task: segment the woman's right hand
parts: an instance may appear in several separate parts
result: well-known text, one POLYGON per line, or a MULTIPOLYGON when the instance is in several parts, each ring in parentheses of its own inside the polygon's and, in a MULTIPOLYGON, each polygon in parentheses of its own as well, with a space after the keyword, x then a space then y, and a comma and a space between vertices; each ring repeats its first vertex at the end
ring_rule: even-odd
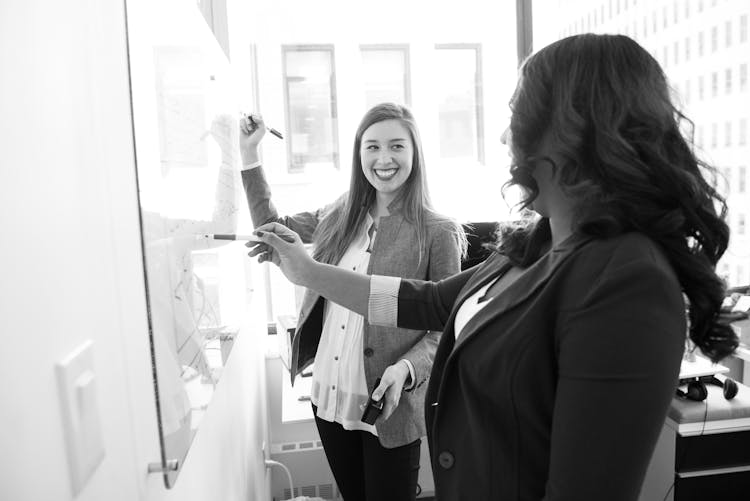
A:
POLYGON ((261 116, 256 114, 250 114, 245 117, 241 118, 239 124, 240 134, 239 141, 240 151, 242 158, 243 165, 251 164, 259 160, 258 147, 266 132, 266 126, 261 116))
POLYGON ((245 245, 253 249, 247 254, 251 257, 257 256, 260 263, 270 261, 279 266, 288 280, 297 285, 305 285, 306 278, 310 276, 310 272, 315 263, 305 248, 298 234, 281 224, 273 222, 265 224, 255 229, 254 234, 259 238, 260 242, 249 242, 245 245))

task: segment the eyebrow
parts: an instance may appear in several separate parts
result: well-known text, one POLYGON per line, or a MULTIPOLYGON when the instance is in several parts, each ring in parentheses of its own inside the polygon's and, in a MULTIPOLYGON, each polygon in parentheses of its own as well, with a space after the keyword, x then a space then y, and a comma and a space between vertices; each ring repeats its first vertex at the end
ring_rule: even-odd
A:
MULTIPOLYGON (((389 139, 388 142, 407 141, 407 139, 405 138, 396 138, 392 139, 389 139)), ((377 143, 380 141, 372 139, 362 141, 365 143, 377 143)))

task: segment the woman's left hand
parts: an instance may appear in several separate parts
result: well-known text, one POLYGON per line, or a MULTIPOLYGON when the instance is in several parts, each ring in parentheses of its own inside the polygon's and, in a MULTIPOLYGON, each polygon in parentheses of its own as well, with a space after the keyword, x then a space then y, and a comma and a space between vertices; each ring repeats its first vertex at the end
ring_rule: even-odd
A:
POLYGON ((378 401, 382 398, 385 398, 384 406, 379 419, 387 420, 395 410, 399 403, 405 382, 410 375, 410 371, 405 361, 401 360, 396 363, 386 368, 381 378, 379 386, 374 390, 372 395, 374 400, 378 401))

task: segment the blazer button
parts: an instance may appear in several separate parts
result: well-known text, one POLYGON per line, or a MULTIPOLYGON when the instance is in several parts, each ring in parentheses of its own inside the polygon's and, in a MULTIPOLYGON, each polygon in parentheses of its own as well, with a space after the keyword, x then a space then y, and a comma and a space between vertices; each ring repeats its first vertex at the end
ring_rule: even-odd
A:
POLYGON ((444 451, 439 454, 438 459, 439 464, 442 468, 447 470, 452 468, 455 462, 453 454, 447 451, 444 451))
POLYGON ((373 355, 374 351, 372 348, 368 347, 364 349, 364 354, 366 357, 370 357, 373 355))

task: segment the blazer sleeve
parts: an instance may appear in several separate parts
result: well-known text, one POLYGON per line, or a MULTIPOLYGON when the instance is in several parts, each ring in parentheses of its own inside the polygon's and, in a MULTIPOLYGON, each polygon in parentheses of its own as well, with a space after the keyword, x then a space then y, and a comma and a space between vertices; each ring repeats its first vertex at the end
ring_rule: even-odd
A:
POLYGON ((557 341, 559 375, 552 420, 549 474, 545 501, 577 500, 633 500, 637 497, 677 383, 686 330, 685 308, 679 283, 667 264, 646 258, 611 260, 597 282, 580 293, 584 300, 571 311, 558 312, 559 329, 557 341))
POLYGON ((320 209, 313 212, 302 212, 289 216, 279 216, 278 212, 271 200, 271 191, 262 166, 251 169, 242 171, 242 180, 253 224, 256 228, 261 225, 272 222, 277 222, 289 228, 299 234, 301 239, 305 243, 311 243, 316 229, 327 209, 320 209))
MULTIPOLYGON (((396 297, 394 302, 396 311, 390 311, 379 314, 377 320, 371 313, 368 319, 372 324, 420 330, 430 330, 443 331, 450 316, 455 302, 464 285, 481 265, 478 265, 469 269, 437 282, 391 277, 381 277, 385 280, 392 280, 398 283, 396 297)), ((375 298, 371 290, 370 299, 370 312, 378 310, 380 306, 372 304, 377 301, 387 307, 390 301, 383 301, 380 297, 375 298)))
MULTIPOLYGON (((432 239, 426 256, 429 260, 427 279, 434 281, 443 279, 460 272, 460 245, 451 227, 450 223, 446 221, 436 226, 434 235, 432 239)), ((441 334, 440 330, 430 330, 413 347, 402 356, 411 362, 415 372, 413 384, 410 389, 420 386, 429 377, 441 334)))

